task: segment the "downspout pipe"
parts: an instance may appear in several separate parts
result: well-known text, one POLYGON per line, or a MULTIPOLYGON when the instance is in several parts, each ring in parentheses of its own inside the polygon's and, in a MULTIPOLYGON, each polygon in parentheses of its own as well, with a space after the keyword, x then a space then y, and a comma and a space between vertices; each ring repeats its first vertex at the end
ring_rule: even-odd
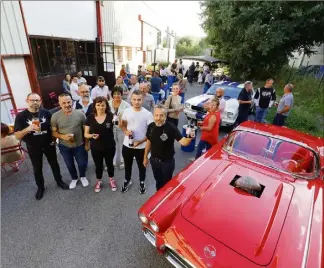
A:
POLYGON ((144 47, 144 40, 143 42, 144 34, 144 22, 141 15, 138 15, 138 18, 141 23, 141 50, 143 54, 143 63, 145 62, 145 58, 144 47))
POLYGON ((103 38, 102 37, 102 23, 101 14, 100 1, 98 0, 96 2, 96 10, 97 26, 97 33, 98 41, 101 42, 102 42, 103 38))

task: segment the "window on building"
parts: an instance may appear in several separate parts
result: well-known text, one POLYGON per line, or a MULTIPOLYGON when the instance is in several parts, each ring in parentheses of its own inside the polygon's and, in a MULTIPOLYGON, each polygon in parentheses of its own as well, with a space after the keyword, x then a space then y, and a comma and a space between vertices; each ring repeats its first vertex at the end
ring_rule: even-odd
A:
POLYGON ((132 48, 131 47, 127 47, 126 50, 126 56, 128 61, 132 61, 132 48))
POLYGON ((84 72, 85 75, 97 75, 95 42, 78 42, 71 40, 53 38, 31 37, 30 40, 34 59, 38 77, 44 77, 67 73, 74 73, 79 69, 84 72))
POLYGON ((115 47, 115 56, 117 61, 122 62, 123 62, 122 47, 115 47))
POLYGON ((97 76, 97 68, 96 55, 95 42, 78 41, 80 42, 76 42, 77 55, 78 63, 78 70, 82 71, 82 73, 86 76, 97 76))

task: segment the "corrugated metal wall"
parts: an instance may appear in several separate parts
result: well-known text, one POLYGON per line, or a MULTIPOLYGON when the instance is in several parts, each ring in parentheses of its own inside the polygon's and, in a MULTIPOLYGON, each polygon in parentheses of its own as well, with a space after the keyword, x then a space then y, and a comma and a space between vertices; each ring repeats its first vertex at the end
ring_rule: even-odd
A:
POLYGON ((30 54, 26 35, 23 22, 21 13, 18 1, 1 1, 1 54, 30 54))
POLYGON ((138 1, 130 2, 132 1, 104 1, 102 9, 102 19, 103 37, 103 41, 108 42, 113 42, 115 46, 136 47, 141 47, 141 25, 138 16, 140 13, 138 9, 138 1))
POLYGON ((96 13, 96 6, 95 1, 22 1, 22 5, 29 35, 49 36, 65 38, 88 40, 94 40, 97 36, 96 13))

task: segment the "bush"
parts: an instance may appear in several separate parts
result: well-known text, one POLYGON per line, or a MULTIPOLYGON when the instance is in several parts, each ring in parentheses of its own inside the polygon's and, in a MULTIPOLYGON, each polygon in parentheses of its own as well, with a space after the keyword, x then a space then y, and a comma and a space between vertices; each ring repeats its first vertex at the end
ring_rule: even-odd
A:
MULTIPOLYGON (((294 100, 294 104, 286 122, 287 127, 288 127, 307 133, 317 136, 324 137, 324 85, 319 86, 320 81, 312 77, 306 76, 300 76, 296 74, 296 70, 292 70, 289 82, 296 86, 293 90, 294 100)), ((273 77, 275 81, 275 85, 277 96, 277 100, 278 102, 283 94, 283 89, 288 80, 291 68, 284 67, 279 73, 273 77)), ((272 107, 266 119, 271 123, 276 113, 276 109, 272 107)), ((256 81, 254 87, 257 88, 264 85, 264 81, 256 81)))

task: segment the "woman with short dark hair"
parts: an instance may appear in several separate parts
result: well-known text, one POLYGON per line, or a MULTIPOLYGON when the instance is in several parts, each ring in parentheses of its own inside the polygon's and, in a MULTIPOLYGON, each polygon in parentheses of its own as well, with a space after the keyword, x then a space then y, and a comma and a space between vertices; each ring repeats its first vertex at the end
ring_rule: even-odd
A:
POLYGON ((107 99, 103 97, 96 97, 93 103, 93 114, 89 115, 86 120, 85 124, 85 128, 84 137, 90 139, 90 143, 91 153, 95 164, 96 170, 97 181, 95 187, 95 192, 100 192, 102 187, 103 162, 104 158, 108 169, 109 181, 110 186, 112 191, 116 191, 117 189, 115 181, 113 178, 114 176, 114 172, 113 159, 115 154, 116 148, 113 132, 113 115, 110 109, 107 99))

